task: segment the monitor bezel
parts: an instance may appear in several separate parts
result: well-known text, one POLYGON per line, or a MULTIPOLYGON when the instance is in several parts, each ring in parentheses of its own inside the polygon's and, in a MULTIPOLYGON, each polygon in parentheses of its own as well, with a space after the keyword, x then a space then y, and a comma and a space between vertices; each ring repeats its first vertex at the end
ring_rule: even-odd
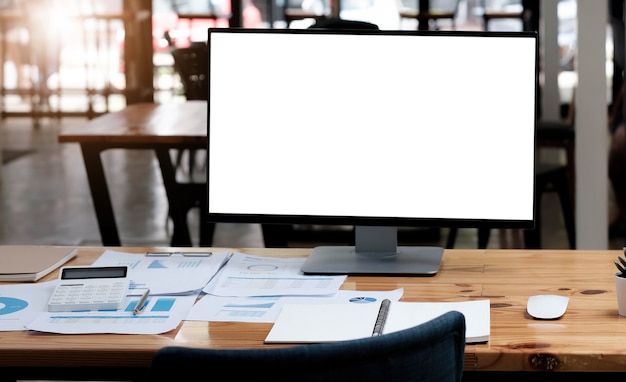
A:
MULTIPOLYGON (((515 220, 507 219, 477 219, 459 218, 399 217, 304 215, 253 214, 241 213, 216 213, 210 211, 210 194, 207 186, 207 206, 205 219, 213 223, 247 223, 270 224, 288 224, 361 226, 418 227, 459 228, 463 227, 484 228, 509 228, 530 229, 534 228, 536 216, 536 192, 533 191, 533 206, 532 219, 515 220)), ((210 100, 211 94, 210 77, 211 57, 211 34, 216 33, 254 33, 285 34, 380 35, 437 36, 477 37, 496 38, 529 38, 534 39, 535 53, 535 87, 534 126, 533 135, 535 143, 534 150, 536 155, 536 134, 538 110, 537 100, 538 92, 539 65, 538 34, 533 31, 512 32, 452 31, 365 30, 325 29, 268 29, 246 28, 209 28, 208 32, 209 58, 209 82, 207 130, 207 161, 210 156, 210 125, 211 105, 210 100)), ((209 167, 205 166, 207 183, 211 181, 209 167)), ((536 158, 532 167, 536 169, 536 158)), ((535 190, 535 179, 533 179, 533 190, 535 190)))

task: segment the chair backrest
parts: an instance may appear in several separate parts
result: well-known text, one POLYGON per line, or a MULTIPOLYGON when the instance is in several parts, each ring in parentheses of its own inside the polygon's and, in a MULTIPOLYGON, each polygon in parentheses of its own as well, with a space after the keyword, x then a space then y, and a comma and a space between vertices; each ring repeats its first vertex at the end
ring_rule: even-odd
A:
POLYGON ((208 97, 208 52, 206 44, 202 43, 195 43, 188 47, 184 48, 176 48, 171 51, 174 61, 174 65, 175 69, 179 75, 184 88, 185 96, 187 100, 206 100, 208 97))
POLYGON ((363 21, 342 19, 336 18, 325 18, 318 20, 312 25, 308 28, 315 29, 343 29, 366 30, 379 30, 379 27, 375 24, 369 22, 363 21))
POLYGON ((265 349, 207 349, 180 347, 164 347, 155 354, 148 372, 146 382, 157 382, 169 380, 170 376, 176 376, 176 380, 212 380, 225 375, 231 380, 278 381, 331 381, 346 380, 363 382, 398 381, 444 382, 460 381, 464 362, 465 340, 465 318, 460 312, 452 311, 421 325, 398 332, 356 340, 265 349))

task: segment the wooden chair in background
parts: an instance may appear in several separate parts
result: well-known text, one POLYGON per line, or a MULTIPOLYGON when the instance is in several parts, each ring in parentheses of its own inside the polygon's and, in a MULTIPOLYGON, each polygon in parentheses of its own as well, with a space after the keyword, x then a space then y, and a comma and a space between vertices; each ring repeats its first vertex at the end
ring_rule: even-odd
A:
POLYGON ((420 12, 419 0, 414 0, 414 4, 410 6, 406 6, 407 1, 398 0, 399 4, 399 15, 400 19, 410 19, 417 20, 418 26, 424 23, 429 24, 432 22, 432 28, 422 28, 425 29, 431 29, 438 30, 440 27, 439 22, 442 20, 449 20, 451 24, 451 29, 455 29, 456 25, 455 22, 459 7, 460 0, 430 0, 430 7, 428 11, 424 12, 420 12))
POLYGON ((520 2, 519 7, 514 5, 503 8, 495 8, 490 5, 491 1, 487 0, 481 0, 483 27, 484 31, 489 31, 489 25, 490 21, 495 20, 506 20, 504 19, 520 20, 523 24, 525 13, 522 5, 520 2))
MULTIPOLYGON (((206 43, 192 43, 189 47, 181 48, 173 48, 171 51, 174 61, 174 67, 180 78, 183 85, 184 93, 186 100, 208 100, 208 52, 206 43)), ((188 168, 189 176, 192 177, 196 159, 196 151, 191 149, 188 153, 188 168)), ((184 151, 177 151, 176 168, 181 168, 184 151)))

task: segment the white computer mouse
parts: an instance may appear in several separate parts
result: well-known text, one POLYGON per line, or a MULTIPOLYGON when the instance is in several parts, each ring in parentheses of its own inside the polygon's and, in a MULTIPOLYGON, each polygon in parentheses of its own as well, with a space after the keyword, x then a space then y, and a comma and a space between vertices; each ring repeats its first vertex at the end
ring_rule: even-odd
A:
POLYGON ((527 304, 527 312, 533 317, 537 319, 556 319, 562 316, 565 312, 567 308, 569 300, 569 297, 566 296, 547 294, 537 295, 529 297, 527 304))

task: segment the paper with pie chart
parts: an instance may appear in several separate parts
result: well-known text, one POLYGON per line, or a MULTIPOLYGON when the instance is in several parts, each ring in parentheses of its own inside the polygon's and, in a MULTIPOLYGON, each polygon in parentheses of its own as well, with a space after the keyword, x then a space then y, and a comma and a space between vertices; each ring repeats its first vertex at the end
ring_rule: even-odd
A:
POLYGON ((0 285, 0 331, 10 331, 25 330, 25 325, 46 309, 48 300, 56 284, 56 281, 31 284, 20 284, 0 285))
POLYGON ((210 294, 220 296, 283 296, 294 295, 305 296, 316 295, 321 296, 335 294, 346 279, 345 275, 334 276, 330 275, 304 275, 300 269, 306 258, 283 258, 247 255, 242 253, 234 252, 227 264, 218 274, 214 283, 207 285, 203 291, 210 294))
POLYGON ((274 323, 282 308, 286 304, 353 304, 357 305, 378 304, 384 299, 388 299, 392 301, 399 301, 403 294, 403 287, 390 291, 368 291, 340 290, 332 296, 265 296, 243 297, 224 297, 207 294, 198 301, 192 308, 186 320, 195 321, 247 322, 255 322, 274 323))

